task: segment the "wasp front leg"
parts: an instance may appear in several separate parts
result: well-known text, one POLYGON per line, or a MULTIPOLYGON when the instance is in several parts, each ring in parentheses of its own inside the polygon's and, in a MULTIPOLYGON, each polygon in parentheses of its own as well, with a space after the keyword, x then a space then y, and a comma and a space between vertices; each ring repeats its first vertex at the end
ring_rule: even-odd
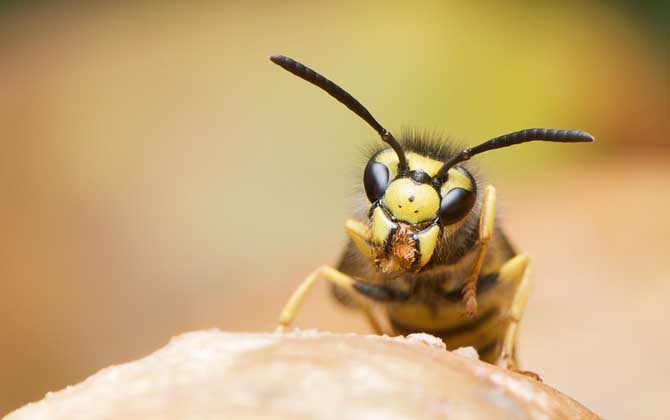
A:
POLYGON ((477 312, 477 284, 486 253, 488 249, 488 245, 493 235, 495 215, 495 205, 496 201, 495 190, 494 186, 488 185, 484 192, 482 207, 480 214, 479 227, 479 241, 476 248, 476 253, 474 261, 463 288, 462 294, 464 303, 466 307, 466 312, 469 317, 474 317, 477 312))
MULTIPOLYGON (((382 301, 396 300, 401 298, 383 285, 372 284, 360 281, 330 266, 321 266, 308 275, 293 293, 284 307, 280 315, 278 329, 281 330, 290 324, 295 317, 307 294, 316 282, 318 278, 322 278, 345 291, 354 299, 358 309, 362 310, 366 318, 375 332, 379 334, 383 333, 381 326, 367 303, 361 299, 361 295, 375 300, 382 301)), ((352 220, 348 220, 345 225, 346 231, 356 245, 366 256, 370 255, 368 228, 362 223, 352 220)))
MULTIPOLYGON (((278 329, 281 330, 290 324, 295 317, 307 294, 319 277, 323 278, 347 291, 352 292, 355 290, 354 286, 360 282, 330 266, 321 266, 308 275, 307 277, 298 287, 293 293, 283 308, 279 318, 278 329)), ((360 307, 364 312, 368 320, 377 333, 381 333, 381 329, 378 322, 367 306, 361 303, 360 307)))

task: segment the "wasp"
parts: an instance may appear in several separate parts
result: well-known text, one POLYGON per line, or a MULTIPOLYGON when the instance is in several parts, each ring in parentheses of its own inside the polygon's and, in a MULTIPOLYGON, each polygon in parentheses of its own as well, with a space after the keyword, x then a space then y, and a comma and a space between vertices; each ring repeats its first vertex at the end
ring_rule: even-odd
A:
POLYGON ((536 128, 517 131, 494 138, 473 147, 459 148, 450 143, 415 133, 408 133, 397 139, 375 119, 361 103, 339 86, 301 63, 282 55, 272 55, 270 60, 291 73, 319 87, 359 116, 378 133, 385 145, 373 151, 364 170, 360 198, 362 211, 344 224, 349 241, 336 267, 322 266, 311 272, 297 288, 283 308, 279 318, 279 329, 289 325, 311 287, 321 278, 331 283, 334 295, 340 302, 360 310, 377 334, 394 334, 427 333, 441 338, 449 349, 470 345, 477 350, 481 360, 519 371, 516 356, 517 331, 531 286, 531 262, 528 256, 517 251, 501 228, 496 217, 496 189, 485 183, 468 161, 474 156, 489 151, 536 140, 565 143, 594 141, 594 137, 585 131, 536 128))

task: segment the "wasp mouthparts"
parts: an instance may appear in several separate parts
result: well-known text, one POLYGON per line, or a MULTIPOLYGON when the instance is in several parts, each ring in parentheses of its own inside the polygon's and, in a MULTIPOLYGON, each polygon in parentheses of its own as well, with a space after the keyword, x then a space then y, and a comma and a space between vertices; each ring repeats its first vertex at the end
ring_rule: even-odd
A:
POLYGON ((374 261, 377 267, 384 273, 388 273, 400 270, 412 271, 419 256, 418 245, 414 237, 414 233, 409 225, 402 223, 398 223, 398 226, 390 239, 390 246, 381 245, 375 248, 374 255, 374 261))

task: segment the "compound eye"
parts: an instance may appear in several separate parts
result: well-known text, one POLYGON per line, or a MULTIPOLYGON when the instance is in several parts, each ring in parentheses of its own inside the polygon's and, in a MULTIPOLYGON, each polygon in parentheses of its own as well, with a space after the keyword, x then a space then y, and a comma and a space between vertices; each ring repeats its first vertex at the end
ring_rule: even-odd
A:
POLYGON ((457 222, 467 215, 472 208, 476 200, 476 192, 460 188, 454 188, 449 191, 441 201, 439 213, 440 219, 443 225, 449 225, 457 222))
POLYGON ((381 198, 384 194, 388 185, 389 179, 389 172, 387 167, 383 164, 375 161, 371 159, 366 166, 364 173, 364 177, 363 181, 366 194, 370 202, 374 202, 381 198))

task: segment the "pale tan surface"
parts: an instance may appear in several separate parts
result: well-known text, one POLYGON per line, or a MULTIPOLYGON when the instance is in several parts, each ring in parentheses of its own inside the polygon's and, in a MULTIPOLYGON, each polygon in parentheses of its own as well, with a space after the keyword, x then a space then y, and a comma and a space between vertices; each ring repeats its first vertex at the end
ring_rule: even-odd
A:
MULTIPOLYGON (((534 259, 536 281, 520 331, 521 363, 558 388, 611 420, 666 419, 670 375, 669 280, 670 220, 669 67, 654 54, 663 52, 637 17, 611 2, 471 2, 436 0, 422 3, 377 1, 341 1, 336 5, 317 2, 74 2, 85 7, 73 8, 70 2, 2 2, 35 6, 0 20, 0 416, 47 393, 81 381, 103 367, 141 358, 181 332, 216 327, 234 331, 271 331, 283 303, 305 275, 321 264, 335 262, 345 241, 342 225, 350 213, 352 187, 361 183, 365 155, 360 150, 377 142, 376 134, 340 104, 268 62, 268 54, 286 53, 317 68, 350 90, 394 133, 405 127, 438 131, 469 145, 510 130, 539 126, 586 129, 597 136, 596 144, 582 145, 529 144, 473 158, 496 188, 505 226, 515 244, 534 259)), ((322 283, 318 284, 295 325, 341 332, 370 332, 360 317, 335 306, 322 283)))
POLYGON ((575 402, 550 388, 531 379, 479 361, 466 350, 460 355, 445 351, 442 341, 425 334, 412 335, 406 338, 333 334, 311 331, 282 334, 234 334, 211 330, 182 335, 160 350, 140 360, 102 370, 82 383, 48 395, 42 401, 30 404, 8 416, 4 420, 181 419, 358 419, 362 420, 441 419, 446 420, 529 419, 597 420, 596 416, 575 402))

